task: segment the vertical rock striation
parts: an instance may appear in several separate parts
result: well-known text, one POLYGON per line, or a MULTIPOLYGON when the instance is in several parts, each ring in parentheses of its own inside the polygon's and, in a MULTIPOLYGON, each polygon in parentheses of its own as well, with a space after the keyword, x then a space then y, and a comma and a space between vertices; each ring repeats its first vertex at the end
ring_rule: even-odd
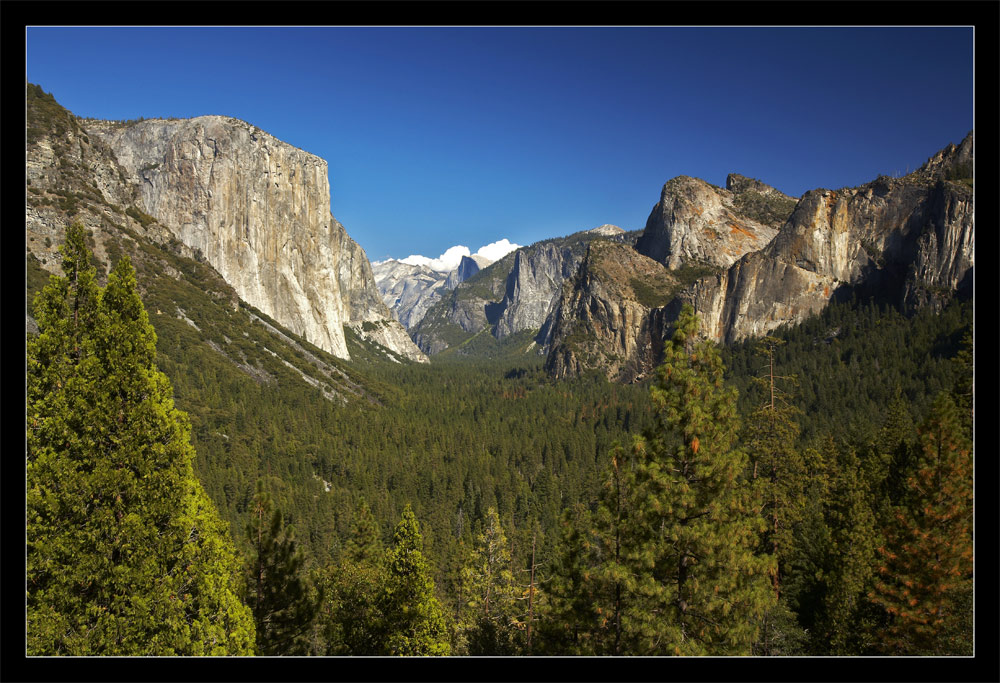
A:
POLYGON ((589 254, 572 286, 566 289, 551 321, 551 344, 545 368, 556 377, 599 368, 610 378, 629 381, 650 372, 659 355, 635 350, 662 348, 663 338, 684 302, 691 302, 701 318, 702 334, 724 345, 766 334, 784 324, 794 324, 823 309, 833 297, 852 292, 877 296, 909 311, 925 306, 940 307, 955 295, 971 296, 974 264, 973 141, 971 132, 960 145, 948 145, 917 171, 902 178, 881 177, 863 186, 835 191, 820 189, 807 192, 790 211, 792 199, 756 180, 730 174, 725 192, 697 179, 681 177, 667 183, 635 250, 669 268, 673 282, 646 266, 623 246, 614 258, 626 268, 607 267, 611 253, 589 254), (716 265, 717 273, 703 274, 691 264, 716 265), (635 305, 645 299, 645 314, 635 305))
POLYGON ((806 192, 783 228, 764 249, 746 255, 717 277, 702 279, 682 295, 701 314, 704 334, 727 345, 749 336, 762 335, 785 323, 795 323, 823 309, 837 291, 853 289, 882 296, 908 311, 926 305, 941 306, 957 292, 970 290, 974 263, 974 207, 971 187, 961 181, 971 154, 971 134, 958 148, 953 145, 930 159, 920 170, 901 179, 881 177, 865 185, 836 192, 823 189, 806 192))
POLYGON ((339 357, 349 358, 343 325, 357 329, 379 327, 376 339, 398 354, 416 360, 426 360, 390 315, 375 287, 367 257, 331 214, 327 162, 277 139, 245 122, 222 116, 205 116, 182 120, 147 120, 124 128, 98 122, 88 123, 88 131, 105 139, 132 180, 140 186, 143 209, 170 229, 178 240, 201 253, 245 301, 318 346, 339 357))

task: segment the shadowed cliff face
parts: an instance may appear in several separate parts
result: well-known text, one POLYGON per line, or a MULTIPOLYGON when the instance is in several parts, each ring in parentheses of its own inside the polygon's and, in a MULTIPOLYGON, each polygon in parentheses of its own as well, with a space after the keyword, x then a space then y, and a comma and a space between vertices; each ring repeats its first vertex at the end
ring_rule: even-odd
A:
POLYGON ((139 184, 144 210, 170 229, 178 240, 201 253, 243 299, 288 328, 338 357, 348 358, 343 326, 378 331, 377 340, 406 358, 425 360, 384 306, 375 286, 367 257, 330 213, 330 193, 326 161, 288 145, 247 123, 218 115, 176 121, 152 120, 121 128, 97 122, 88 124, 88 131, 106 141, 133 182, 139 184))
POLYGON ((662 264, 639 253, 630 245, 601 241, 591 243, 575 277, 565 285, 553 316, 548 341, 552 345, 544 367, 554 377, 572 376, 589 369, 601 369, 611 380, 629 382, 641 379, 652 367, 662 351, 665 314, 658 306, 669 301, 679 282, 662 264))
POLYGON ((888 298, 907 310, 926 305, 941 306, 970 277, 974 261, 974 237, 972 191, 961 183, 916 175, 901 179, 882 178, 860 187, 839 191, 815 190, 805 194, 786 224, 765 249, 745 256, 719 276, 700 281, 681 296, 693 304, 702 317, 703 333, 726 345, 749 336, 763 335, 784 323, 795 323, 823 309, 837 290, 856 287, 888 298))
POLYGON ((835 295, 852 290, 876 295, 910 311, 923 306, 941 307, 958 291, 970 294, 974 259, 974 211, 972 191, 973 143, 971 133, 959 146, 951 145, 932 157, 921 169, 901 179, 882 177, 855 189, 808 191, 779 228, 752 228, 760 246, 740 253, 754 242, 737 228, 730 228, 736 239, 725 238, 722 225, 753 226, 747 212, 774 221, 791 199, 758 181, 737 176, 729 177, 732 196, 697 179, 682 177, 668 182, 635 249, 670 269, 681 280, 672 284, 624 249, 615 256, 625 269, 599 268, 601 276, 591 274, 600 260, 589 256, 571 288, 566 289, 550 323, 551 345, 546 367, 555 377, 598 368, 611 378, 627 381, 644 376, 659 362, 659 350, 683 302, 691 302, 700 318, 702 335, 724 344, 766 334, 783 324, 795 324, 823 309, 835 295), (645 313, 635 305, 640 291, 670 300, 648 300, 645 313), (699 278, 693 263, 724 266, 699 278))

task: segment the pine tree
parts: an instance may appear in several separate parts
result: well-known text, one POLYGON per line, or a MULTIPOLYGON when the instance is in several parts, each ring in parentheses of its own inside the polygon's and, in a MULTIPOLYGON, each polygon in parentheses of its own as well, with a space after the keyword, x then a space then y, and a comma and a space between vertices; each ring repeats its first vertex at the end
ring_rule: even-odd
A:
POLYGON ((511 572, 511 555, 507 540, 495 509, 491 507, 487 512, 483 532, 478 536, 470 558, 462 572, 462 593, 465 598, 465 608, 461 612, 469 655, 513 655, 519 647, 519 632, 516 627, 518 606, 516 601, 520 591, 511 572))
POLYGON ((755 505, 759 507, 766 523, 766 530, 762 538, 762 549, 773 556, 775 563, 771 581, 777 603, 763 615, 759 640, 755 647, 755 653, 765 655, 793 654, 805 639, 805 635, 783 597, 781 583, 792 555, 796 527, 801 523, 807 503, 809 477, 803 456, 798 448, 799 426, 796 420, 799 411, 788 402, 789 395, 779 384, 797 381, 795 377, 779 375, 776 366, 776 350, 784 341, 773 337, 764 337, 756 343, 766 362, 762 376, 752 378, 765 390, 766 399, 748 418, 744 441, 750 463, 750 480, 754 491, 755 505))
POLYGON ((378 561, 384 552, 381 536, 381 530, 366 500, 362 497, 355 519, 351 534, 346 544, 346 558, 352 562, 361 563, 374 563, 378 561))
POLYGON ((849 445, 841 445, 835 458, 830 458, 833 470, 827 508, 827 524, 831 532, 824 579, 825 591, 820 625, 816 632, 818 654, 853 655, 869 654, 877 634, 874 627, 878 616, 867 596, 873 585, 876 567, 876 549, 881 542, 872 505, 872 495, 855 449, 849 445))
POLYGON ((422 539, 417 520, 408 504, 393 534, 393 544, 386 555, 387 577, 379 605, 387 630, 383 654, 411 656, 450 655, 448 631, 443 612, 434 592, 434 583, 422 552, 422 539))
POLYGON ((274 507, 262 481, 258 481, 257 489, 247 533, 256 554, 248 567, 247 581, 249 600, 256 625, 256 643, 258 655, 294 655, 309 654, 308 639, 322 599, 313 588, 304 573, 304 557, 295 540, 292 528, 284 524, 282 512, 274 507))
POLYGON ((592 655, 599 651, 595 636, 603 633, 603 629, 598 629, 598 598, 595 592, 594 569, 599 562, 594 540, 595 531, 591 513, 583 504, 578 503, 564 513, 560 529, 559 553, 553 566, 548 589, 549 601, 546 609, 542 612, 540 634, 541 647, 535 650, 549 655, 592 655))
POLYGON ((321 627, 326 643, 326 655, 384 655, 384 644, 387 640, 385 620, 381 611, 381 594, 387 581, 385 556, 378 525, 367 503, 363 499, 356 513, 353 526, 340 562, 326 568, 322 577, 325 598, 321 620, 321 627))
POLYGON ((635 477, 632 460, 643 451, 644 443, 641 438, 634 438, 630 453, 618 443, 612 448, 610 463, 595 515, 594 538, 600 561, 590 574, 597 603, 595 607, 599 618, 597 626, 599 630, 594 639, 599 654, 623 655, 633 650, 634 645, 632 635, 624 630, 627 609, 633 606, 636 587, 636 567, 630 560, 637 548, 635 521, 635 477))
POLYGON ((899 503, 906 489, 906 478, 911 467, 916 437, 916 430, 908 404, 903 397, 901 389, 897 386, 893 399, 889 404, 887 416, 879 432, 874 460, 877 462, 878 472, 873 476, 868 477, 870 485, 878 488, 879 493, 880 521, 887 521, 885 514, 890 506, 899 503))
POLYGON ((974 437, 973 431, 974 422, 974 338, 971 329, 963 335, 961 342, 961 348, 953 360, 956 375, 952 393, 967 437, 971 442, 974 437))
POLYGON ((29 653, 87 655, 252 654, 253 628, 249 611, 238 598, 235 553, 225 528, 194 475, 187 417, 174 408, 169 380, 155 367, 156 337, 137 292, 129 257, 119 259, 104 290, 98 288, 82 226, 72 225, 62 248, 64 277, 53 277, 35 300, 40 335, 28 341, 27 376, 27 637, 29 653))
POLYGON ((902 505, 894 508, 893 524, 889 528, 885 545, 879 548, 879 579, 870 596, 893 617, 883 636, 882 648, 889 654, 928 655, 971 654, 971 597, 973 572, 972 487, 972 447, 967 437, 960 413, 951 396, 942 393, 935 401, 931 414, 920 430, 920 450, 917 462, 908 480, 908 489, 902 505))
POLYGON ((773 557, 754 554, 764 527, 746 480, 747 456, 735 446, 738 424, 735 408, 735 392, 724 387, 722 364, 714 344, 696 341, 697 319, 690 305, 685 305, 676 323, 675 334, 664 350, 664 361, 657 372, 658 382, 650 389, 656 415, 656 426, 640 444, 636 473, 635 546, 628 551, 626 559, 635 569, 637 599, 623 617, 623 629, 634 634, 637 654, 750 654, 761 615, 775 602, 769 579, 774 567, 773 557))

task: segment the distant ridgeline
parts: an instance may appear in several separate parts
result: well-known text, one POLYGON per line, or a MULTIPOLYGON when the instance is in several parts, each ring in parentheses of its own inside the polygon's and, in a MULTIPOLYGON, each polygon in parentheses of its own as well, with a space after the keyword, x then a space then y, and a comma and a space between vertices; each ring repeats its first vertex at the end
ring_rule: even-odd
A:
MULTIPOLYGON (((971 653, 972 214, 971 137, 940 152, 915 174, 834 192, 815 190, 796 201, 756 181, 731 175, 725 190, 689 177, 669 181, 641 234, 601 228, 524 247, 444 288, 409 333, 391 315, 366 257, 330 215, 324 162, 280 143, 249 124, 221 117, 114 124, 78 120, 38 87, 29 84, 26 183, 27 336, 36 342, 68 328, 72 309, 55 306, 62 284, 32 305, 53 274, 63 274, 67 226, 81 223, 76 253, 94 267, 95 287, 118 292, 131 264, 135 282, 120 299, 155 331, 155 368, 169 379, 175 405, 189 420, 190 466, 210 506, 185 474, 169 519, 206 525, 202 550, 179 541, 148 566, 151 573, 189 552, 197 572, 198 593, 158 591, 148 614, 166 614, 158 641, 123 631, 101 609, 126 609, 73 579, 86 569, 103 582, 111 564, 84 559, 28 618, 36 653, 111 653, 135 652, 149 642, 147 653, 392 654, 960 654, 971 653), (262 259, 289 211, 293 182, 321 208, 286 236, 293 241, 311 237, 334 270, 323 285, 288 259, 262 259), (657 473, 683 469, 679 459, 726 464, 703 482, 687 480, 684 512, 709 521, 692 526, 668 515, 682 495, 657 473), (203 174, 240 179, 252 164, 257 178, 240 193, 223 192, 203 174), (64 639, 70 628, 99 630, 103 650, 86 650, 88 639, 64 639), (933 475, 945 482, 939 502, 921 498, 921 482, 933 475), (713 499, 740 513, 724 524, 707 513, 713 499), (198 596, 227 603, 207 620, 198 596), (742 605, 730 616, 718 610, 726 599, 742 605), (649 530, 668 529, 679 541, 669 543, 649 530), (714 566, 739 567, 729 577, 710 573, 714 566), (899 551, 920 539, 919 559, 899 551), (63 604, 81 605, 70 625, 63 604), (704 338, 725 343, 721 352, 699 343, 704 338), (663 577, 648 574, 649 565, 671 568, 663 577)), ((67 394, 51 358, 79 360, 65 344, 28 372, 51 381, 29 397, 29 413, 44 403, 53 429, 85 429, 58 417, 67 394)), ((42 566, 51 578, 63 567, 59 547, 33 544, 29 574, 42 566)), ((125 476, 89 446, 88 435, 73 442, 112 476, 125 476)), ((46 431, 49 464, 74 458, 46 431)), ((129 525, 157 511, 120 508, 129 525)), ((116 546, 112 535, 101 542, 140 561, 141 551, 116 546)), ((114 517, 81 515, 72 519, 116 525, 114 517)), ((95 496, 107 495, 97 477, 84 480, 95 496)), ((117 412, 94 422, 118 430, 117 412)), ((108 358, 80 373, 116 367, 108 358)), ((124 431, 139 449, 142 431, 124 431)))
POLYGON ((973 139, 971 132, 959 146, 949 145, 918 170, 902 178, 881 177, 861 187, 811 191, 796 200, 757 180, 731 173, 724 189, 684 175, 667 181, 643 231, 628 233, 611 225, 523 247, 451 287, 431 284, 424 273, 402 273, 397 266, 391 279, 378 282, 384 296, 407 309, 402 318, 417 345, 427 354, 472 357, 515 351, 543 354, 547 371, 556 379, 597 369, 613 380, 629 382, 650 376, 683 303, 691 303, 700 317, 700 334, 724 344, 763 335, 783 325, 799 323, 836 299, 873 297, 909 313, 928 306, 936 310, 953 298, 970 298, 974 260, 974 222, 972 206, 973 139), (494 341, 482 344, 484 333, 494 341))

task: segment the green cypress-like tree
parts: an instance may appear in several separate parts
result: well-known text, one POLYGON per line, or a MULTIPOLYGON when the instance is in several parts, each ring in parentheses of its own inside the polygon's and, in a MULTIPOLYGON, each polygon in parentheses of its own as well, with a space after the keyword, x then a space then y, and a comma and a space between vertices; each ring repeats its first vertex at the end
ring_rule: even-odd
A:
POLYGON ((483 531, 478 537, 470 558, 462 572, 462 593, 465 599, 462 619, 469 655, 513 655, 518 651, 520 633, 517 627, 519 588, 511 572, 511 560, 510 549, 496 510, 492 507, 488 509, 483 531))
POLYGON ((373 564, 380 560, 384 552, 380 528, 366 500, 362 499, 356 514, 352 531, 345 548, 347 559, 353 562, 360 563, 373 564))
POLYGON ((28 341, 27 376, 27 579, 27 641, 29 654, 85 654, 252 654, 253 626, 249 611, 236 595, 235 554, 225 528, 194 475, 187 417, 174 408, 169 380, 154 366, 156 337, 137 292, 134 272, 126 256, 115 266, 103 291, 98 287, 81 225, 72 225, 62 248, 64 277, 53 277, 35 300, 39 334, 28 341))
POLYGON ((386 630, 383 654, 409 656, 450 655, 450 643, 443 611, 434 593, 434 583, 422 551, 422 539, 416 517, 408 503, 394 532, 393 543, 386 556, 387 576, 380 602, 386 630))
POLYGON ((714 344, 696 341, 697 319, 690 305, 685 305, 676 323, 675 334, 664 350, 664 362, 657 371, 658 381, 651 389, 657 426, 647 434, 636 466, 635 546, 626 554, 636 573, 636 602, 624 612, 623 629, 634 634, 637 654, 750 654, 761 617, 775 600, 769 581, 775 565, 771 555, 755 555, 764 527, 746 478, 747 456, 735 445, 739 427, 735 407, 735 391, 724 388, 722 364, 714 344))
POLYGON ((256 554, 249 566, 247 580, 249 600, 256 625, 256 640, 258 655, 296 655, 309 654, 309 637, 323 597, 311 586, 304 572, 305 559, 296 541, 291 527, 284 525, 282 512, 274 507, 262 481, 258 481, 256 494, 247 533, 256 554))

